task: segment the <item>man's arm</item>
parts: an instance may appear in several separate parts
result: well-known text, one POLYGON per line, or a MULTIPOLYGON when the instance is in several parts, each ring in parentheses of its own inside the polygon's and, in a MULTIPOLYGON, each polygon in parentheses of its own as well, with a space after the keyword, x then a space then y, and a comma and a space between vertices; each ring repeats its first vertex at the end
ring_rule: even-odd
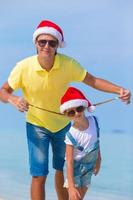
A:
POLYGON ((20 97, 13 95, 13 91, 15 91, 9 86, 8 82, 5 82, 1 88, 0 91, 0 101, 1 101, 5 103, 9 103, 15 106, 19 111, 23 112, 28 110, 28 103, 21 97, 20 97))
POLYGON ((131 95, 130 91, 122 87, 112 83, 106 80, 99 78, 95 77, 87 72, 87 73, 84 80, 82 81, 86 84, 98 90, 104 91, 105 92, 114 93, 119 95, 121 100, 124 102, 126 102, 128 104, 130 103, 131 95))
POLYGON ((13 91, 13 89, 9 86, 8 82, 5 82, 1 88, 0 91, 0 100, 5 103, 8 103, 8 101, 13 91))

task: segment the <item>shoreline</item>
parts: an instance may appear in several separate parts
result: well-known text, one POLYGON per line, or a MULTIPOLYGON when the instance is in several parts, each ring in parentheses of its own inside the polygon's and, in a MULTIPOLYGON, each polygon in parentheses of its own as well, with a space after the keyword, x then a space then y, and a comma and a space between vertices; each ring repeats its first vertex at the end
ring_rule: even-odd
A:
MULTIPOLYGON (((88 200, 88 196, 91 200, 108 200, 106 199, 111 200, 132 200, 132 196, 131 198, 126 197, 128 198, 115 196, 114 195, 112 196, 111 194, 112 197, 107 196, 109 195, 103 196, 98 196, 100 197, 96 196, 92 196, 90 195, 89 197, 89 195, 85 197, 84 200, 88 200)), ((12 199, 8 198, 10 199, 6 198, 0 198, 0 200, 14 200, 12 199)), ((52 198, 47 198, 47 200, 53 200, 53 196, 52 198)), ((29 199, 23 199, 25 198, 21 199, 22 200, 31 200, 29 199)), ((56 200, 58 199, 54 197, 55 200, 56 200)))
MULTIPOLYGON (((84 200, 89 200, 87 199, 96 200, 108 200, 106 199, 111 200, 132 200, 132 197, 130 196, 125 196, 112 193, 104 193, 95 191, 91 190, 93 191, 88 191, 88 192, 85 197, 84 200)), ((56 194, 54 190, 50 191, 51 190, 47 191, 46 195, 46 199, 49 200, 53 200, 53 199, 57 200, 57 198, 56 194)), ((11 194, 7 195, 8 194, 4 195, 1 195, 4 197, 0 198, 0 200, 18 200, 18 197, 17 196, 14 198, 9 195, 11 194)), ((19 194, 19 200, 30 200, 30 197, 27 197, 22 194, 22 197, 21 194, 19 194)))
MULTIPOLYGON (((133 181, 132 166, 133 159, 131 150, 132 144, 132 135, 122 134, 123 135, 115 134, 101 134, 101 148, 103 160, 101 170, 98 176, 93 178, 91 186, 86 195, 85 200, 91 199, 92 200, 133 200, 133 194, 132 185, 133 181), (117 147, 119 142, 119 148, 117 147), (122 150, 124 145, 124 151, 122 150), (113 149, 112 146, 112 141, 113 143, 113 149), (121 143, 120 141, 121 136, 121 143)), ((14 132, 14 134, 6 134, 6 138, 4 133, 1 134, 1 139, 0 144, 1 148, 0 155, 1 159, 0 168, 0 200, 30 200, 30 185, 31 177, 28 171, 27 146, 26 147, 25 135, 14 132), (13 141, 13 143, 10 142, 13 141)), ((50 150, 49 171, 50 172, 47 180, 46 189, 46 199, 49 200, 57 199, 56 193, 54 187, 54 174, 55 172, 52 167, 52 159, 51 148, 50 150)))

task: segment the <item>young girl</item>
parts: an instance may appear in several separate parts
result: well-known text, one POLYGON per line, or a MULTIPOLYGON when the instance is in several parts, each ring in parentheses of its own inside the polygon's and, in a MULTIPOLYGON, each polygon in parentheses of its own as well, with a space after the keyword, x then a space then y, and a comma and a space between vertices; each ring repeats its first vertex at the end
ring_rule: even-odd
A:
POLYGON ((66 152, 67 174, 67 179, 64 185, 68 188, 69 198, 71 200, 79 200, 83 199, 86 193, 91 181, 91 177, 94 172, 95 176, 99 172, 101 160, 99 140, 99 129, 97 120, 95 116, 85 116, 85 111, 87 108, 89 111, 92 107, 90 102, 86 98, 81 91, 71 86, 66 92, 62 98, 61 101, 60 111, 68 117, 73 122, 71 127, 65 138, 66 148, 66 152))

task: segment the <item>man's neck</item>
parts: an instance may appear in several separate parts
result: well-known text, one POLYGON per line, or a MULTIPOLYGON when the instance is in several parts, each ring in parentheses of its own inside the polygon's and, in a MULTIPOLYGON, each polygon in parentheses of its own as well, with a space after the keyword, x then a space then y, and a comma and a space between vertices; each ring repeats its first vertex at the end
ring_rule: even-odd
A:
POLYGON ((47 71, 50 71, 52 68, 54 64, 54 61, 55 57, 47 58, 43 58, 38 56, 38 61, 41 67, 47 71))

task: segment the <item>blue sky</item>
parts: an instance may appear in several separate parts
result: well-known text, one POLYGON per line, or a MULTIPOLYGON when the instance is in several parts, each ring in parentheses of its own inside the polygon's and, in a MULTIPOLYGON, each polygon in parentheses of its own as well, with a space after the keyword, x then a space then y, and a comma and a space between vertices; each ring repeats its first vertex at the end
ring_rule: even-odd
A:
MULTIPOLYGON (((109 80, 132 90, 133 80, 132 80, 133 46, 133 27, 132 23, 133 15, 133 0, 88 0, 84 1, 78 0, 69 1, 55 0, 22 1, 13 0, 9 1, 6 0, 1 2, 0 33, 1 34, 0 41, 0 52, 1 56, 0 63, 0 86, 6 80, 10 71, 16 63, 18 61, 35 53, 34 45, 32 43, 32 35, 36 27, 41 20, 46 19, 52 20, 61 26, 64 31, 64 34, 67 45, 66 49, 59 50, 59 52, 64 53, 76 59, 91 73, 95 75, 109 80)), ((98 108, 97 109, 96 113, 101 119, 104 129, 111 130, 112 126, 115 129, 122 129, 131 131, 132 117, 132 113, 133 105, 126 106, 118 102, 114 102, 98 108), (113 122, 110 120, 114 119, 115 115, 115 119, 113 122)), ((0 102, 0 117, 2 124, 1 129, 6 131, 7 129, 23 127, 24 119, 24 115, 19 113, 13 108, 10 105, 6 106, 0 102), (9 127, 6 126, 8 120, 9 127)), ((78 84, 77 86, 82 89, 93 102, 97 102, 113 96, 112 94, 105 94, 87 87, 82 84, 78 84)))

